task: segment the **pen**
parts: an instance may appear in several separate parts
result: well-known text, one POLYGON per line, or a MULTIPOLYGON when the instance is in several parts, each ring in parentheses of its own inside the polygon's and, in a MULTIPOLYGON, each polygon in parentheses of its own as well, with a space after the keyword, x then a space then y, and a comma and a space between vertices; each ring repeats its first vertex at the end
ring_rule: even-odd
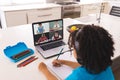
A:
POLYGON ((59 56, 61 55, 64 48, 63 47, 58 55, 56 60, 58 60, 59 56))
POLYGON ((64 53, 72 51, 74 49, 72 49, 62 52, 63 55, 64 53))

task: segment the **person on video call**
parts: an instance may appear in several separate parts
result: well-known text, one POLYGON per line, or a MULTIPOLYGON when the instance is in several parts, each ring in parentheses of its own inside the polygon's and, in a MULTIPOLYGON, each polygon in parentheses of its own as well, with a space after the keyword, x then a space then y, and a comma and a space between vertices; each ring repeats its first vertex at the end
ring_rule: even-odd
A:
POLYGON ((56 31, 52 37, 52 40, 56 40, 62 38, 58 31, 56 31))
POLYGON ((41 23, 39 24, 37 25, 39 25, 38 28, 38 33, 43 33, 45 31, 44 28, 41 23))
POLYGON ((55 21, 54 24, 54 28, 60 28, 60 26, 58 21, 55 21))
MULTIPOLYGON (((75 62, 64 60, 55 60, 52 62, 53 66, 58 67, 62 66, 62 64, 72 67, 74 69, 70 75, 64 80, 115 80, 112 71, 111 66, 112 62, 111 58, 114 54, 114 49, 113 45, 114 43, 112 39, 112 36, 103 28, 98 26, 92 25, 86 25, 80 29, 76 30, 70 34, 68 42, 69 47, 72 48, 73 48, 73 52, 75 59, 76 57, 77 62, 75 62)), ((42 62, 41 62, 38 67, 40 71, 44 73, 48 80, 58 80, 48 69, 46 65, 42 62)))
POLYGON ((49 39, 45 36, 44 32, 38 40, 38 43, 48 40, 49 39))

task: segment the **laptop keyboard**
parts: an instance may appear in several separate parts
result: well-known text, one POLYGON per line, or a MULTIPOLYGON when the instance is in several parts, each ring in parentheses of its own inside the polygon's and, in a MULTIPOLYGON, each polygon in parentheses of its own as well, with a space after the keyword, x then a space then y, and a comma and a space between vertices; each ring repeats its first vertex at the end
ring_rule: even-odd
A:
POLYGON ((58 41, 60 42, 57 42, 50 44, 42 46, 40 46, 44 51, 47 50, 58 47, 65 45, 66 44, 62 41, 58 41))

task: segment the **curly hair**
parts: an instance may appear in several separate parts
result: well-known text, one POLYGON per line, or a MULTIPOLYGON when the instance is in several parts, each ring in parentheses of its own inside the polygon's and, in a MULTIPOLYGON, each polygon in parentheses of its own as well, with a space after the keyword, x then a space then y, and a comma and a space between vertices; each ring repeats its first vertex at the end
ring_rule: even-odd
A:
POLYGON ((108 31, 101 27, 94 25, 86 25, 80 29, 75 31, 71 33, 69 37, 68 44, 71 49, 72 46, 76 50, 77 58, 78 63, 85 67, 86 68, 88 72, 95 74, 99 73, 106 69, 106 68, 112 64, 112 62, 111 58, 114 54, 114 46, 113 48, 114 43, 112 37, 108 32, 108 31))

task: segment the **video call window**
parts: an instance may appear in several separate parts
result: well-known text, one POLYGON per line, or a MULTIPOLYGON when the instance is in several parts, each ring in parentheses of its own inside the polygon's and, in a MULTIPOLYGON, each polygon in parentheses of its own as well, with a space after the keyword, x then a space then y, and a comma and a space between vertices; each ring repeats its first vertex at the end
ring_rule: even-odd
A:
POLYGON ((53 21, 55 22, 50 22, 49 27, 50 25, 50 31, 56 31, 61 30, 63 26, 61 25, 63 24, 62 21, 53 21))
POLYGON ((54 41, 59 40, 63 38, 63 21, 61 20, 55 20, 57 21, 53 21, 38 23, 34 24, 33 26, 34 30, 33 28, 34 32, 34 38, 35 44, 42 44, 54 41))
POLYGON ((61 30, 60 30, 58 31, 57 31, 49 33, 49 36, 51 40, 56 40, 61 39, 63 34, 61 30))
POLYGON ((35 34, 40 34, 49 32, 49 23, 37 23, 39 24, 35 24, 34 27, 34 34, 37 35, 35 34))

